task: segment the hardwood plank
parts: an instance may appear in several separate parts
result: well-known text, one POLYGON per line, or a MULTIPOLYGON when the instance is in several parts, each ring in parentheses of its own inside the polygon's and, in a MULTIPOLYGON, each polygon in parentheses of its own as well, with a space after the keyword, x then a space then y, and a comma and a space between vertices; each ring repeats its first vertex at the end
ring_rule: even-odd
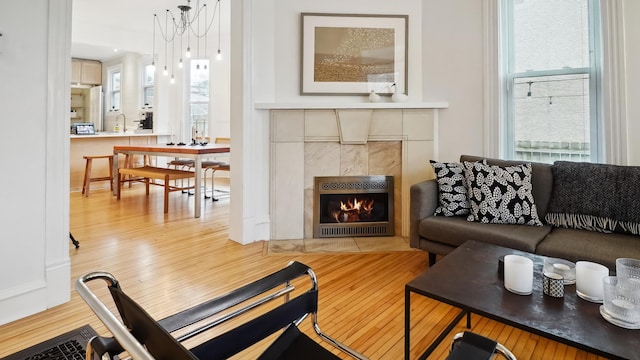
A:
MULTIPOLYGON (((89 271, 104 270, 114 273, 125 290, 154 316, 160 318, 216 296, 282 267, 292 260, 298 260, 312 267, 319 278, 319 323, 324 331, 374 359, 400 360, 404 355, 404 285, 428 267, 427 254, 418 250, 409 252, 268 254, 264 242, 242 245, 228 239, 229 198, 216 202, 202 201, 202 218, 193 218, 194 197, 172 192, 170 212, 162 215, 163 197, 161 188, 152 188, 150 198, 132 195, 145 193, 143 184, 135 184, 124 190, 133 194, 117 201, 107 189, 93 189, 89 199, 78 193, 70 193, 71 231, 81 245, 79 249, 69 248, 72 281, 89 271)), ((64 332, 88 323, 101 334, 109 333, 74 291, 70 302, 0 327, 0 358, 64 332)), ((584 351, 558 344, 473 314, 472 330, 486 336, 493 336, 510 347, 519 359, 551 357, 569 359, 589 357, 584 351)), ((458 309, 412 293, 412 359, 421 353, 457 313, 458 309)), ((255 359, 265 345, 265 341, 236 358, 241 359, 255 359)), ((444 341, 431 358, 444 358, 448 352, 449 342, 444 341)), ((452 333, 464 330, 464 319, 452 333)), ((106 290, 98 285, 96 292, 106 295, 106 290)), ((303 328, 310 332, 310 326, 305 322, 303 328)), ((223 188, 226 184, 216 184, 216 188, 223 188)))

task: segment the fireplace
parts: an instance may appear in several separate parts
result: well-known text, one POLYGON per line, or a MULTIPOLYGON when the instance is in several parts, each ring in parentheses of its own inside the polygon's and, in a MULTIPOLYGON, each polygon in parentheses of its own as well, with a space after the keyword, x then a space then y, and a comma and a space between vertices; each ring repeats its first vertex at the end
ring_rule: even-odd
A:
POLYGON ((315 177, 313 209, 313 228, 314 238, 368 236, 394 236, 394 176, 339 176, 337 177, 315 177))

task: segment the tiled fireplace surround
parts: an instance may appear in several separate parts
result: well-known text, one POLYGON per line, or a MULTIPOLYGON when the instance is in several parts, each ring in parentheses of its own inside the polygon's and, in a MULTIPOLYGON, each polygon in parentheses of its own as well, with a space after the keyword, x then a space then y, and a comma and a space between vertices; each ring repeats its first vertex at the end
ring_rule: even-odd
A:
POLYGON ((433 176, 428 160, 435 157, 438 108, 416 106, 403 108, 383 109, 354 109, 350 108, 322 109, 271 109, 270 118, 271 149, 270 160, 270 173, 271 240, 283 240, 312 238, 314 176, 389 175, 395 176, 395 236, 409 237, 409 188, 413 184, 433 176))

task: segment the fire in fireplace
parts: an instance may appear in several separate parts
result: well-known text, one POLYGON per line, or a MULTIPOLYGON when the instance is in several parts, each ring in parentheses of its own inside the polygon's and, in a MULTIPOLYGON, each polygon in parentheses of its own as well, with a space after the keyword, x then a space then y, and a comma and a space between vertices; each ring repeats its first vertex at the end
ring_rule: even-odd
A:
POLYGON ((316 177, 314 189, 314 237, 318 238, 325 237, 369 236, 394 235, 393 196, 393 176, 342 176, 340 177, 316 177))

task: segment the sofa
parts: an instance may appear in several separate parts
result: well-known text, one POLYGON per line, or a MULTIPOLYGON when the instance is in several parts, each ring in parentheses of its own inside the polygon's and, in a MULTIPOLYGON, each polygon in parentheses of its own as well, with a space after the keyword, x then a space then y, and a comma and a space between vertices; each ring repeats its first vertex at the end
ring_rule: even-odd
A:
MULTIPOLYGON (((640 167, 557 161, 553 164, 483 158, 478 156, 462 155, 456 166, 463 164, 463 180, 469 202, 482 192, 482 187, 472 187, 475 179, 467 177, 471 174, 482 180, 493 179, 494 175, 475 171, 474 167, 498 171, 517 167, 520 171, 530 169, 530 177, 526 179, 518 173, 508 175, 524 186, 517 187, 515 194, 525 193, 532 197, 530 204, 516 205, 517 215, 526 212, 530 215, 537 215, 538 221, 524 221, 507 217, 500 221, 495 218, 473 218, 468 214, 435 214, 442 203, 441 195, 451 195, 439 189, 451 185, 437 175, 448 171, 436 169, 436 178, 415 184, 410 188, 410 247, 428 251, 430 265, 434 264, 437 256, 444 256, 466 241, 473 240, 571 261, 583 260, 597 262, 615 271, 615 260, 621 257, 640 258, 640 167)), ((485 202, 475 206, 476 212, 489 211, 485 202)), ((475 210, 470 206, 470 213, 475 210)))

